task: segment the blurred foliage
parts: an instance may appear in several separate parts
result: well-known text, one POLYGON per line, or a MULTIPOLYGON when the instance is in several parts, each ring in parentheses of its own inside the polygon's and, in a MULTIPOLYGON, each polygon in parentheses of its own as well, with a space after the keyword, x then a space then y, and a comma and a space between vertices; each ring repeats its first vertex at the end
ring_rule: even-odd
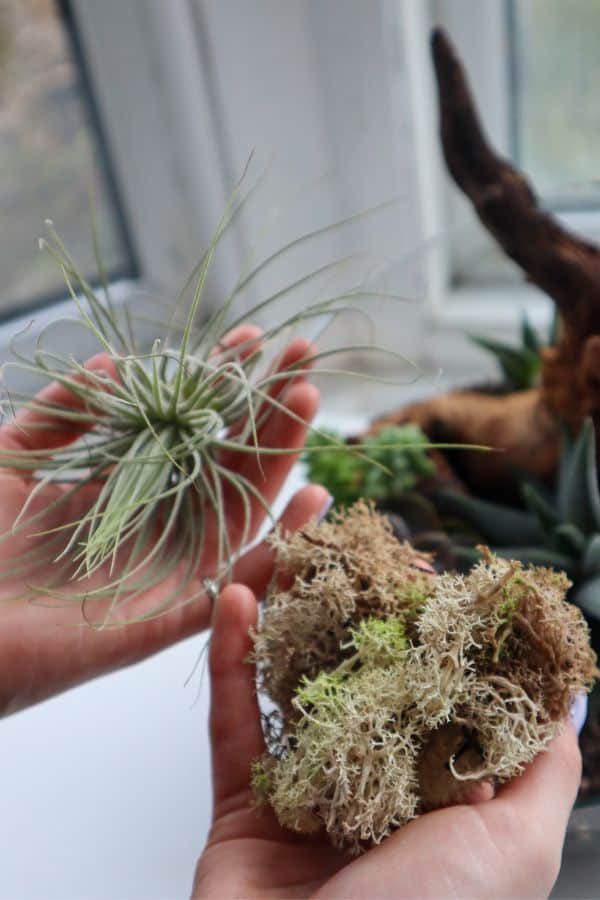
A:
POLYGON ((521 328, 521 344, 517 346, 476 335, 471 335, 471 341, 483 349, 493 354, 496 358, 508 387, 514 390, 526 390, 535 386, 538 380, 541 368, 541 352, 544 346, 552 345, 555 341, 556 333, 556 318, 553 324, 548 342, 541 341, 525 314, 522 319, 521 328))
POLYGON ((354 448, 352 444, 344 445, 344 438, 331 428, 310 434, 307 444, 308 451, 303 459, 307 463, 309 479, 327 488, 339 506, 349 506, 360 497, 377 500, 397 495, 414 487, 418 481, 434 476, 435 466, 427 454, 428 440, 419 427, 412 425, 383 427, 377 435, 366 436, 361 442, 361 449, 354 448), (328 443, 332 444, 330 449, 313 449, 328 443))

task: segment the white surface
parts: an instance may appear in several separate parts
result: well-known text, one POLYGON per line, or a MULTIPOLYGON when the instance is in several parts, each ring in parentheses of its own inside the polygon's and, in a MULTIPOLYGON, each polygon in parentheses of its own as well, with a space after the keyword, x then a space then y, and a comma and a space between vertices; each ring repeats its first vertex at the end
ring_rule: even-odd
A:
POLYGON ((0 821, 0 897, 33 900, 87 900, 93 898, 176 898, 189 896, 195 861, 203 845, 210 815, 210 779, 206 725, 208 705, 206 677, 198 701, 199 674, 184 688, 205 639, 197 636, 133 668, 90 683, 0 723, 2 815, 0 821))
MULTIPOLYGON (((210 761, 207 735, 208 677, 203 662, 185 687, 207 639, 201 634, 167 650, 145 662, 87 684, 26 711, 0 721, 0 799, 0 900, 167 900, 189 896, 196 860, 204 845, 211 815, 210 761)), ((318 421, 349 431, 362 427, 364 415, 324 412, 318 421)), ((295 467, 275 509, 280 509, 304 481, 301 467, 295 467)))
MULTIPOLYGON (((169 900, 189 896, 196 860, 204 845, 211 814, 210 764, 207 735, 208 676, 199 669, 185 688, 207 638, 197 635, 143 663, 88 684, 0 723, 2 813, 0 820, 0 900, 169 900)), ((574 815, 559 882, 553 897, 593 897, 598 882, 597 839, 600 826, 596 810, 580 810, 574 815)), ((357 404, 374 411, 367 384, 352 397, 356 404, 351 415, 347 398, 341 397, 335 414, 325 411, 320 421, 350 432, 360 428, 364 421, 357 404)), ((288 496, 301 484, 302 472, 294 471, 283 493, 288 496)))
MULTIPOLYGON (((0 900, 167 900, 189 896, 196 861, 204 845, 211 815, 210 761, 207 734, 208 700, 208 675, 202 663, 186 686, 207 638, 200 634, 144 662, 87 684, 26 711, 0 721, 0 850, 0 900)), ((281 507, 303 481, 299 466, 290 476, 277 506, 281 507)), ((344 425, 344 416, 327 416, 328 423, 344 425)), ((347 428, 361 424, 359 418, 347 418, 347 428)))

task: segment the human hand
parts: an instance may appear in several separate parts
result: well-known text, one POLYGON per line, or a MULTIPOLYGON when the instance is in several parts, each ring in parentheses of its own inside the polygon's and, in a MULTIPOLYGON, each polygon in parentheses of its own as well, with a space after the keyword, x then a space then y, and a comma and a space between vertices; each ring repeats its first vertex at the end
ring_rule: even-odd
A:
POLYGON ((225 588, 217 602, 210 651, 211 697, 211 733, 214 803, 212 829, 195 873, 194 898, 294 898, 310 897, 378 900, 382 898, 547 898, 557 876, 567 821, 580 782, 581 760, 574 728, 570 724, 518 779, 499 788, 493 798, 481 791, 469 805, 454 806, 423 815, 356 859, 332 848, 325 836, 304 837, 280 827, 272 811, 253 808, 250 786, 251 761, 264 751, 253 669, 246 661, 252 646, 248 631, 257 623, 257 602, 248 587, 233 585, 225 588))
MULTIPOLYGON (((32 570, 27 568, 6 578, 9 568, 26 551, 35 558, 36 537, 16 533, 0 544, 0 629, 0 713, 9 713, 46 698, 87 679, 140 660, 208 626, 211 602, 202 590, 204 576, 213 576, 216 556, 216 524, 213 509, 207 509, 205 551, 193 581, 187 588, 188 595, 199 595, 187 604, 185 595, 165 613, 145 621, 104 629, 91 628, 84 620, 80 604, 51 601, 31 603, 10 600, 22 593, 32 570)), ((263 447, 302 448, 308 423, 313 417, 318 404, 318 391, 300 375, 277 383, 276 392, 285 409, 275 409, 258 437, 263 447)), ((0 447, 14 452, 64 446, 78 435, 53 418, 48 429, 48 415, 23 409, 11 423, 0 427, 0 447)), ((239 454, 232 464, 258 489, 269 504, 274 501, 294 462, 296 455, 265 455, 260 467, 254 454, 239 454)), ((41 532, 67 521, 77 521, 90 507, 101 488, 96 484, 74 494, 68 508, 60 506, 60 520, 50 504, 67 486, 49 483, 37 496, 32 512, 41 513, 34 530, 41 532)), ((0 472, 0 535, 9 532, 34 485, 19 472, 3 468, 0 472)), ((322 511, 328 500, 327 492, 318 486, 307 486, 294 497, 281 517, 284 528, 294 530, 322 511)), ((239 559, 234 576, 261 594, 272 574, 271 550, 263 543, 239 559)), ((140 619, 158 607, 170 585, 162 584, 140 593, 121 615, 140 619)), ((279 369, 294 368, 312 352, 309 343, 298 338, 291 343, 281 357, 279 369)), ((76 397, 65 388, 52 384, 38 396, 42 403, 76 405, 76 397)), ((259 340, 260 330, 245 324, 231 333, 226 341, 228 347, 259 340)), ((226 515, 234 546, 243 516, 235 497, 227 499, 226 515)), ((89 361, 87 368, 117 376, 110 358, 103 353, 89 361)), ((265 516, 262 507, 256 502, 252 510, 252 534, 256 534, 265 516)), ((91 577, 85 586, 91 589, 110 581, 106 567, 91 577)), ((35 580, 44 584, 44 571, 36 568, 35 580)), ((101 621, 103 600, 93 608, 101 621)), ((69 581, 56 587, 68 593, 69 581)))

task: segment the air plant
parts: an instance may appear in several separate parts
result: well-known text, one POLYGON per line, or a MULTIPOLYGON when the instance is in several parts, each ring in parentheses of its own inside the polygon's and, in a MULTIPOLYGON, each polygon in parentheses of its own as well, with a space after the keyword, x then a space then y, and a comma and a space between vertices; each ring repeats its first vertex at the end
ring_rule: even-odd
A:
POLYGON ((306 320, 337 316, 352 303, 383 295, 359 285, 316 301, 270 325, 263 334, 230 348, 224 336, 247 318, 263 312, 300 285, 309 286, 322 274, 338 271, 349 259, 334 260, 260 301, 238 318, 232 314, 235 299, 274 261, 298 245, 358 217, 353 216, 293 240, 240 276, 226 300, 210 315, 203 310, 207 274, 220 239, 242 208, 238 186, 212 241, 175 306, 179 309, 188 290, 194 295, 178 327, 175 315, 146 353, 137 349, 135 321, 115 310, 97 253, 104 291, 96 292, 82 275, 50 222, 48 239, 42 243, 60 267, 82 325, 94 337, 112 372, 88 369, 71 354, 60 354, 44 347, 42 334, 31 360, 15 351, 17 368, 64 387, 68 402, 57 402, 13 392, 2 404, 12 412, 25 411, 38 417, 26 427, 66 431, 69 437, 62 446, 31 450, 0 450, 0 467, 18 472, 26 486, 23 504, 2 540, 18 541, 19 553, 0 573, 0 587, 19 576, 27 580, 26 596, 41 601, 87 603, 104 599, 99 625, 106 628, 118 619, 113 613, 161 582, 169 585, 145 617, 156 615, 177 602, 190 602, 206 589, 195 580, 208 540, 205 524, 208 515, 216 524, 210 536, 216 582, 229 575, 238 553, 251 539, 257 508, 272 519, 271 510, 260 489, 232 460, 251 455, 260 467, 267 455, 296 452, 288 448, 261 445, 260 435, 273 413, 285 409, 279 392, 283 384, 341 350, 316 353, 283 367, 272 346, 306 320), (238 510, 234 539, 226 522, 230 503, 238 510))

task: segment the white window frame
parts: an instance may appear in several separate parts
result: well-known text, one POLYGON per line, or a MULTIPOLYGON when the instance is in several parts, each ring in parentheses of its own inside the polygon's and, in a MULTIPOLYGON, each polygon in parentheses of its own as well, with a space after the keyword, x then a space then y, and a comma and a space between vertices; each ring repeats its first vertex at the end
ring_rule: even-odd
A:
MULTIPOLYGON (((472 332, 493 333, 503 339, 515 339, 523 312, 542 333, 551 325, 552 305, 541 291, 523 281, 512 284, 490 281, 483 284, 453 284, 453 244, 460 239, 461 233, 477 221, 474 213, 447 173, 440 147, 436 93, 429 46, 431 28, 437 24, 446 28, 464 62, 485 129, 494 147, 502 154, 508 155, 510 149, 508 55, 508 37, 504 0, 401 0, 399 8, 412 93, 419 169, 419 194, 425 238, 438 246, 437 252, 430 254, 428 269, 427 313, 432 329, 442 334, 472 332)), ((598 214, 581 212, 562 213, 557 216, 567 226, 585 233, 598 225, 598 214)), ((456 350, 451 340, 448 348, 449 358, 456 350)))
MULTIPOLYGON (((211 96, 210 69, 197 44, 197 22, 192 21, 192 7, 186 2, 165 3, 161 0, 72 0, 73 13, 81 42, 128 232, 135 248, 140 277, 119 281, 111 287, 116 304, 136 303, 136 309, 144 313, 144 293, 171 298, 183 284, 210 240, 224 208, 231 183, 225 162, 226 154, 219 144, 219 130, 215 122, 216 111, 211 96)), ((19 332, 18 347, 25 354, 33 351, 38 334, 52 322, 74 315, 73 302, 65 298, 31 315, 17 316, 0 326, 0 360, 10 360, 10 344, 19 332)), ((79 326, 75 331, 67 326, 53 332, 53 346, 57 351, 72 352, 75 345, 78 358, 84 358, 99 349, 92 336, 79 326)), ((222 265, 237 266, 234 249, 224 252, 222 265)))
MULTIPOLYGON (((218 5, 187 0, 72 0, 73 10, 125 218, 139 264, 140 280, 119 285, 116 297, 125 303, 135 291, 137 305, 143 289, 169 297, 179 289, 212 237, 232 187, 240 173, 239 145, 232 151, 231 121, 225 123, 223 116, 237 110, 234 86, 228 83, 225 112, 220 104, 217 61, 211 59, 210 28, 203 29, 203 15, 211 26, 218 5)), ((332 5, 292 1, 294 29, 281 34, 291 66, 301 75, 297 83, 308 90, 298 120, 312 129, 312 149, 323 157, 324 168, 347 150, 339 142, 351 97, 338 102, 346 72, 354 63, 344 47, 342 65, 328 66, 328 42, 338 29, 339 10, 332 5)), ((379 50, 378 28, 389 12, 390 0, 380 0, 374 16, 360 0, 354 0, 343 8, 349 34, 359 36, 366 24, 379 50)), ((381 122, 387 114, 387 96, 373 87, 388 75, 387 61, 377 53, 370 84, 356 84, 359 103, 381 122)), ((331 201, 331 222, 347 214, 344 204, 363 210, 365 201, 349 182, 326 191, 331 201), (335 195, 343 187, 344 197, 335 195)), ((217 277, 239 272, 247 251, 248 237, 241 233, 237 247, 224 248, 217 277)), ((25 353, 44 323, 73 310, 69 302, 44 309, 19 344, 25 353)), ((28 322, 13 320, 0 329, 0 358, 7 358, 9 340, 28 322)), ((292 145, 284 161, 302 178, 302 151, 292 145)), ((85 344, 85 333, 79 328, 76 353, 81 359, 97 348, 85 344)), ((295 99, 287 92, 284 78, 277 100, 280 106, 295 99)), ((73 332, 66 331, 55 338, 68 348, 73 346, 73 332)), ((263 15, 276 11, 278 0, 263 0, 263 15)), ((389 185, 389 196, 398 194, 398 185, 389 185)), ((238 127, 238 135, 245 130, 247 119, 238 127)), ((272 79, 272 73, 265 70, 261 74, 272 79)))
MULTIPOLYGON (((139 263, 140 281, 120 283, 115 294, 124 303, 148 290, 169 297, 180 287, 209 242, 235 180, 239 161, 233 159, 221 113, 210 46, 202 44, 202 4, 188 0, 71 0, 126 220, 139 263)), ((452 237, 472 213, 446 173, 439 145, 436 97, 429 47, 430 28, 437 23, 446 26, 464 59, 489 136, 501 153, 509 148, 504 0, 380 0, 377 12, 385 32, 385 65, 392 101, 388 114, 398 117, 396 153, 408 152, 403 142, 407 76, 414 138, 412 152, 416 161, 421 225, 419 240, 428 246, 424 330, 432 358, 451 369, 463 364, 470 352, 464 332, 492 332, 507 339, 516 335, 523 309, 540 330, 550 325, 551 305, 538 289, 522 284, 454 287, 452 283, 452 237)), ((317 46, 336 25, 329 4, 307 6, 302 14, 309 18, 317 46)), ((19 344, 26 349, 44 323, 72 310, 69 303, 54 305, 36 316, 36 323, 19 344)), ((323 140, 334 146, 342 109, 328 109, 323 140)), ((14 320, 0 328, 0 358, 6 358, 9 340, 27 322, 14 320)), ((326 69, 318 68, 321 52, 314 55, 322 97, 336 96, 336 82, 329 83, 326 69)), ((231 246, 221 264, 227 271, 239 271, 245 247, 231 246)), ((343 7, 345 17, 364 15, 364 7, 352 2, 343 7)), ((77 351, 82 358, 95 348, 85 346, 85 334, 79 328, 77 351)), ((61 340, 72 347, 72 337, 66 331, 61 340)), ((481 353, 473 348, 473 360, 481 362, 481 353)))

